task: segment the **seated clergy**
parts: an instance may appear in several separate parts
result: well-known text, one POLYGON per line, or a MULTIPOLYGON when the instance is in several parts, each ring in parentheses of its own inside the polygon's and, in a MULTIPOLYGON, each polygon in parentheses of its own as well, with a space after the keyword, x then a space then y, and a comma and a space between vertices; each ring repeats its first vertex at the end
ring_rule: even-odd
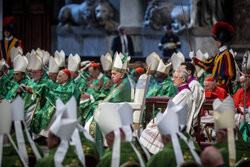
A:
POLYGON ((236 162, 243 158, 250 158, 250 150, 242 140, 242 138, 238 138, 238 140, 236 140, 236 131, 234 122, 235 112, 235 107, 234 102, 231 96, 229 96, 221 102, 218 98, 213 102, 214 114, 215 125, 216 135, 215 140, 216 138, 216 142, 213 146, 217 148, 221 153, 222 154, 225 165, 230 166, 228 165, 233 166, 236 162))
POLYGON ((12 87, 8 92, 8 93, 5 98, 8 100, 12 100, 16 98, 16 96, 20 93, 25 89, 22 85, 25 86, 27 84, 28 80, 26 77, 25 73, 28 62, 26 61, 24 56, 19 55, 17 56, 16 56, 13 65, 14 63, 14 77, 15 83, 12 87))
POLYGON ((159 55, 154 52, 152 53, 148 56, 147 55, 146 61, 147 67, 148 69, 150 67, 149 71, 150 77, 150 81, 147 93, 147 96, 145 97, 151 97, 155 96, 155 95, 157 91, 158 90, 154 87, 157 86, 157 83, 154 77, 154 75, 158 67, 160 60, 160 59, 159 55))
POLYGON ((14 84, 13 80, 13 76, 14 70, 9 70, 7 66, 8 66, 4 59, 1 59, 0 62, 0 91, 1 89, 0 94, 0 100, 5 98, 9 90, 11 90, 11 88, 13 85, 14 84))
POLYGON ((141 75, 145 73, 145 72, 144 68, 140 67, 136 67, 138 68, 135 68, 133 75, 133 80, 136 84, 138 80, 141 75))
POLYGON ((141 146, 132 143, 133 137, 131 126, 133 123, 133 110, 130 105, 126 103, 122 104, 110 103, 101 103, 96 111, 94 116, 96 121, 105 137, 108 147, 105 151, 99 162, 97 166, 101 167, 112 166, 122 166, 125 164, 134 164, 137 166, 145 166, 146 161, 147 161, 143 155, 138 148, 141 146))
POLYGON ((112 62, 112 57, 108 51, 105 56, 103 55, 102 54, 100 59, 103 71, 104 74, 109 78, 111 78, 111 74, 112 62))
POLYGON ((47 145, 50 151, 48 156, 40 159, 37 162, 35 166, 37 167, 50 166, 83 166, 78 158, 78 157, 74 150, 74 147, 69 145, 69 141, 72 134, 77 125, 77 119, 62 118, 62 116, 58 116, 55 121, 50 128, 48 135, 47 141, 47 145))
POLYGON ((227 93, 225 89, 220 87, 216 86, 216 82, 213 77, 208 77, 206 78, 205 78, 204 82, 205 94, 205 98, 210 99, 214 99, 218 98, 221 99, 225 99, 227 97, 227 93))
POLYGON ((33 133, 47 137, 48 133, 47 129, 46 129, 49 124, 53 119, 52 118, 54 113, 56 101, 59 97, 65 104, 72 96, 76 96, 74 97, 79 100, 79 96, 80 96, 79 90, 76 86, 74 82, 71 78, 71 75, 69 70, 68 69, 64 69, 59 72, 57 77, 57 81, 59 85, 56 89, 52 90, 47 87, 45 91, 46 95, 47 96, 41 96, 42 99, 46 100, 45 104, 34 113, 32 121, 30 126, 33 133))
MULTIPOLYGON (((240 79, 241 86, 242 88, 237 91, 234 95, 233 97, 235 104, 235 109, 236 107, 238 111, 243 114, 244 110, 243 112, 244 104, 244 90, 245 76, 241 76, 240 79)), ((248 74, 246 82, 246 107, 247 109, 250 105, 250 77, 248 74)))
MULTIPOLYGON (((104 100, 100 102, 100 101, 95 102, 91 107, 92 108, 92 112, 94 112, 99 103, 104 102, 110 102, 114 103, 125 102, 130 102, 133 97, 132 96, 132 88, 131 83, 130 83, 126 74, 127 69, 129 60, 131 58, 127 56, 123 56, 120 52, 120 54, 116 53, 115 56, 111 74, 112 81, 114 85, 109 94, 104 100)), ((102 144, 103 144, 101 131, 100 131, 98 126, 95 126, 96 124, 92 117, 86 124, 85 127, 89 132, 92 136, 95 136, 96 141, 99 152, 103 152, 99 150, 103 149, 102 148, 102 144)))
POLYGON ((55 83, 56 83, 57 77, 59 70, 59 66, 53 57, 51 56, 49 59, 49 63, 48 74, 49 78, 55 83))
MULTIPOLYGON (((235 107, 237 110, 237 114, 235 116, 235 122, 237 127, 241 127, 242 131, 247 125, 247 121, 248 123, 250 121, 249 117, 250 111, 249 105, 250 107, 250 77, 248 74, 247 76, 247 81, 245 78, 245 76, 241 76, 240 78, 241 88, 234 94, 233 99, 235 103, 235 107), (245 121, 244 126, 242 123, 244 119, 244 95, 245 81, 246 81, 246 111, 248 111, 248 114, 245 115, 246 117, 246 123, 245 121)), ((243 135, 244 137, 245 138, 248 135, 243 135)), ((246 128, 245 130, 247 130, 246 128)))
POLYGON ((180 68, 185 69, 188 73, 188 82, 187 80, 188 85, 191 90, 193 94, 193 97, 195 101, 195 111, 194 116, 192 122, 192 127, 193 127, 197 126, 198 120, 198 115, 200 111, 200 109, 205 99, 204 90, 204 89, 199 82, 194 76, 195 71, 195 67, 192 63, 188 62, 182 62, 180 68))
POLYGON ((193 164, 190 166, 197 166, 200 162, 200 160, 198 154, 193 150, 195 149, 194 145, 192 141, 187 139, 179 130, 179 125, 183 123, 187 117, 182 116, 186 114, 181 112, 181 110, 185 111, 186 110, 186 106, 181 107, 174 105, 168 107, 164 114, 160 113, 157 114, 156 119, 156 124, 159 131, 159 135, 162 139, 162 143, 164 144, 164 148, 156 154, 148 161, 147 166, 151 167, 166 166, 172 167, 181 166, 187 163, 186 161, 190 161, 188 162, 193 164))
POLYGON ((71 77, 74 81, 81 94, 85 92, 86 90, 87 82, 85 78, 81 77, 81 74, 80 76, 78 71, 79 69, 79 65, 81 61, 81 59, 79 55, 77 54, 74 55, 74 57, 71 53, 68 58, 68 69, 69 69, 71 73, 71 77))
POLYGON ((97 63, 91 63, 89 67, 88 66, 88 70, 91 80, 89 80, 87 84, 86 90, 87 91, 82 93, 81 98, 79 109, 79 114, 78 114, 81 119, 82 124, 84 125, 92 116, 95 108, 98 103, 99 100, 102 100, 107 97, 107 96, 110 92, 113 85, 113 84, 109 78, 101 72, 101 68, 99 64, 97 63))
POLYGON ((27 127, 29 127, 32 120, 33 113, 42 108, 46 102, 46 96, 45 94, 47 93, 46 89, 52 89, 56 87, 54 82, 48 78, 48 77, 43 68, 42 60, 40 56, 39 56, 34 50, 28 59, 28 65, 31 75, 32 79, 29 79, 26 86, 25 85, 25 90, 22 94, 23 101, 25 102, 25 116, 27 127))
POLYGON ((178 91, 177 86, 176 88, 171 80, 171 76, 170 78, 169 73, 171 69, 171 63, 165 65, 161 59, 160 61, 155 74, 154 73, 154 77, 157 83, 157 86, 155 86, 156 92, 155 96, 166 97, 174 97, 178 91))
MULTIPOLYGON (((189 116, 191 120, 191 118, 190 114, 192 110, 193 106, 193 98, 192 93, 190 89, 187 84, 188 76, 188 74, 186 70, 180 69, 175 71, 172 80, 174 84, 174 86, 178 87, 178 91, 177 94, 172 100, 176 105, 183 106, 186 104, 188 105, 187 107, 188 119, 189 121, 189 116)), ((154 118, 147 126, 145 130, 143 131, 141 136, 140 139, 141 143, 153 154, 155 154, 163 148, 164 146, 163 144, 157 128, 154 124, 154 118)))
MULTIPOLYGON (((205 98, 208 99, 214 99, 218 98, 222 100, 226 98, 227 97, 227 93, 225 89, 220 87, 216 86, 216 83, 213 77, 208 77, 206 78, 205 78, 204 82, 205 94, 205 98)), ((213 115, 213 111, 211 110, 202 110, 201 115, 202 116, 201 120, 202 124, 212 123, 214 122, 213 115)))

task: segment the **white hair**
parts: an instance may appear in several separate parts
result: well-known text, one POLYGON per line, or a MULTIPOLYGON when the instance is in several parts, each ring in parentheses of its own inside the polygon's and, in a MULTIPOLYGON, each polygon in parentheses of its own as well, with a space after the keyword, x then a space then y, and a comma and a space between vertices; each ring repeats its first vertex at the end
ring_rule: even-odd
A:
POLYGON ((180 69, 180 68, 175 71, 176 72, 180 73, 180 77, 186 78, 185 79, 187 83, 188 80, 188 74, 187 70, 183 69, 180 69))

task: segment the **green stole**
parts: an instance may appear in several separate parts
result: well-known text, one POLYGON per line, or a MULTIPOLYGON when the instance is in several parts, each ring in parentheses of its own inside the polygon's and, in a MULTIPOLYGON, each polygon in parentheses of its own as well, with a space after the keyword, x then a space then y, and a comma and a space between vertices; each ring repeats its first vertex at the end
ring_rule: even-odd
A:
POLYGON ((19 82, 15 82, 15 84, 13 86, 8 92, 6 96, 7 101, 8 100, 12 100, 15 99, 18 93, 17 91, 19 87, 19 85, 23 84, 26 85, 28 81, 28 78, 25 77, 22 81, 18 83, 19 82))

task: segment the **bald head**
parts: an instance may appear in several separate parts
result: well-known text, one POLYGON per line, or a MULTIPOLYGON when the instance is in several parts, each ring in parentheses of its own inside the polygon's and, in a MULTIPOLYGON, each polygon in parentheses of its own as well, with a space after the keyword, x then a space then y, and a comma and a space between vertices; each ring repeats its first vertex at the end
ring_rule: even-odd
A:
POLYGON ((201 161, 203 166, 206 167, 216 167, 220 165, 224 164, 224 162, 221 154, 215 147, 209 146, 211 147, 206 147, 202 153, 201 154, 201 161))

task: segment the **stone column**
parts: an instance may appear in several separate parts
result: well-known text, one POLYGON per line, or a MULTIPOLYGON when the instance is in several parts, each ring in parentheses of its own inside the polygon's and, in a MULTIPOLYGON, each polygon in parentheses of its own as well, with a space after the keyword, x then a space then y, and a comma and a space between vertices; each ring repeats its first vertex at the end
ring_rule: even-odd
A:
POLYGON ((120 23, 127 27, 142 27, 143 20, 144 18, 144 14, 141 3, 141 0, 120 0, 120 23))
POLYGON ((2 33, 3 29, 3 23, 2 25, 3 21, 3 0, 0 0, 0 41, 2 38, 3 31, 2 33))

